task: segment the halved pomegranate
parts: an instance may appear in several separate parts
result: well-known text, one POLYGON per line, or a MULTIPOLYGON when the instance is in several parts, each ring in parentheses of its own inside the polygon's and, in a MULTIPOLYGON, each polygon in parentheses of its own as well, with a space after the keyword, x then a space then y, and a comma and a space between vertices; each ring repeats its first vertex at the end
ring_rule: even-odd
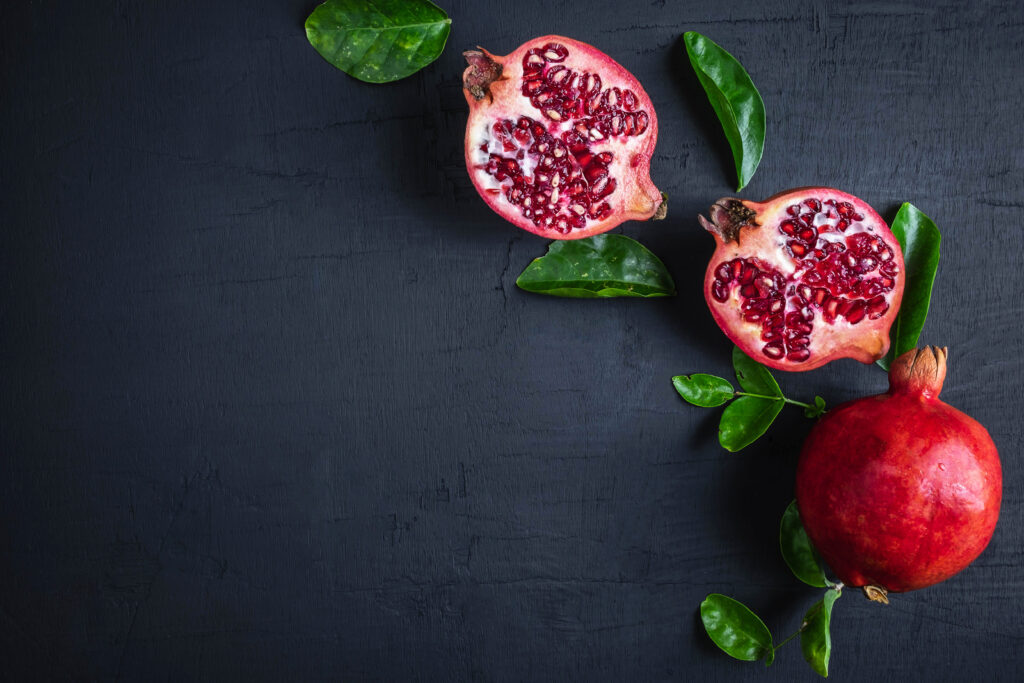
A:
POLYGON ((465 139, 465 157, 470 176, 479 194, 495 212, 523 229, 553 239, 577 239, 605 232, 625 221, 664 216, 665 202, 649 176, 650 161, 657 139, 657 119, 651 101, 639 82, 614 60, 591 46, 562 36, 545 36, 527 42, 506 57, 496 56, 482 49, 463 53, 470 65, 464 72, 464 91, 470 110, 465 139))
POLYGON ((801 188, 783 192, 761 203, 730 198, 721 199, 710 208, 710 220, 700 217, 701 225, 715 236, 717 247, 705 275, 705 297, 716 322, 736 345, 757 361, 774 368, 793 371, 811 370, 837 358, 849 357, 868 364, 882 357, 889 349, 889 329, 899 309, 905 281, 904 266, 900 245, 884 221, 865 201, 831 188, 801 188))

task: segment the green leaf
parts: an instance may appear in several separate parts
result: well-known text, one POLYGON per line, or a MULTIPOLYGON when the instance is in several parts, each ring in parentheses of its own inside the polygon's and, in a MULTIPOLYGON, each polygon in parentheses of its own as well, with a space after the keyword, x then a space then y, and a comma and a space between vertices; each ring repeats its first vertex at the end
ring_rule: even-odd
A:
POLYGON ((890 228, 901 245, 905 264, 906 283, 899 312, 890 330, 891 347, 886 356, 878 361, 878 365, 887 371, 893 360, 903 353, 916 347, 929 310, 931 293, 938 265, 941 237, 937 227, 931 219, 910 203, 903 203, 890 228))
POLYGON ((694 375, 673 377, 673 384, 678 393, 688 402, 694 405, 702 407, 714 407, 722 405, 734 397, 735 393, 732 384, 723 378, 707 374, 692 374, 694 375))
POLYGON ((797 578, 810 586, 819 587, 829 586, 820 559, 809 538, 802 524, 795 500, 789 504, 781 519, 779 538, 780 548, 783 559, 797 578))
POLYGON ((783 394, 778 384, 768 369, 750 358, 734 345, 732 356, 733 366, 740 385, 744 391, 764 396, 773 396, 782 398, 783 394))
POLYGON ((841 595, 840 591, 828 590, 822 601, 817 603, 809 610, 804 619, 805 626, 801 632, 801 648, 805 659, 818 674, 824 677, 828 677, 828 668, 831 650, 830 623, 832 608, 834 603, 841 595))
POLYGON ((755 172, 761 159, 764 145, 766 119, 763 101, 747 72, 733 56, 705 36, 692 31, 684 34, 684 40, 690 61, 720 121, 733 154, 738 177, 738 191, 743 189, 755 172))
POLYGON ((709 594, 701 604, 700 611, 705 630, 718 647, 731 657, 746 661, 757 661, 765 657, 766 664, 770 665, 774 657, 773 643, 771 633, 760 618, 742 603, 721 594, 709 594))
POLYGON ((372 83, 390 82, 409 76, 434 61, 442 53, 450 31, 451 21, 445 12, 427 0, 327 0, 311 13, 305 23, 306 35, 312 46, 331 64, 360 80, 372 83))
POLYGON ((729 452, 736 452, 747 446, 765 433, 783 407, 784 401, 750 396, 740 396, 726 407, 721 417, 719 429, 719 442, 729 452))
POLYGON ((805 408, 804 412, 805 416, 812 419, 819 417, 826 412, 826 407, 825 400, 819 396, 815 396, 813 405, 805 408))
POLYGON ((536 259, 526 268, 516 281, 517 286, 526 291, 555 296, 579 298, 630 297, 661 297, 675 295, 675 286, 663 263, 652 253, 637 241, 622 235, 607 234, 576 240, 552 242, 546 255, 536 259))

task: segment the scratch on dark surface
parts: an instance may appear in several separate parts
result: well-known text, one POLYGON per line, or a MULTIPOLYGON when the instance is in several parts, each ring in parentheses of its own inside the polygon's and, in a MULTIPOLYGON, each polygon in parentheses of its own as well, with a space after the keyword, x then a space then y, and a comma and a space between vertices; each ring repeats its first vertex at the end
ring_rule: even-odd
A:
POLYGON ((248 217, 279 205, 282 203, 280 199, 271 199, 255 205, 243 211, 224 214, 228 217, 248 217))
POLYGON ((500 272, 498 280, 498 285, 494 288, 501 291, 503 299, 503 307, 507 307, 508 299, 505 282, 505 278, 510 268, 512 252, 514 245, 522 239, 522 235, 515 235, 509 239, 506 251, 504 264, 500 272))
POLYGON ((307 180, 311 179, 323 182, 331 181, 335 183, 347 182, 345 178, 341 178, 328 173, 305 169, 289 171, 259 167, 253 164, 240 164, 214 159, 206 159, 193 155, 149 149, 125 145, 105 145, 106 147, 123 151, 168 159, 203 168, 218 168, 235 171, 256 177, 263 178, 293 180, 307 180))
POLYGON ((697 582, 685 580, 635 580, 622 577, 615 578, 537 576, 503 579, 480 580, 468 576, 461 580, 447 580, 439 581, 431 579, 420 580, 407 575, 403 577, 403 583, 387 583, 380 585, 335 589, 331 593, 345 595, 355 595, 371 593, 386 593, 411 589, 416 590, 427 588, 439 590, 470 586, 496 587, 524 585, 555 586, 564 587, 593 585, 604 586, 638 586, 655 587, 678 586, 704 586, 709 585, 708 581, 697 582))
POLYGON ((978 622, 964 623, 948 619, 943 619, 937 616, 925 612, 919 609, 909 610, 900 609, 899 607, 893 607, 892 611, 900 612, 904 614, 911 615, 923 620, 957 627, 959 630, 998 636, 1020 641, 1024 641, 1024 633, 1014 633, 1002 631, 995 629, 984 628, 978 622))
POLYGON ((467 498, 467 492, 466 469, 463 462, 458 462, 458 481, 457 498, 467 498))
POLYGON ((151 596, 153 587, 162 571, 161 559, 166 542, 173 530, 175 524, 184 508, 192 484, 200 475, 199 471, 191 477, 182 483, 182 490, 180 498, 172 513, 171 518, 159 539, 155 555, 158 567, 144 594, 134 607, 124 639, 119 657, 115 677, 116 682, 121 680, 125 656, 127 652, 138 616, 143 606, 147 603, 151 596))
POLYGON ((1012 208, 1019 209, 1024 208, 1024 201, 1018 200, 1006 200, 982 198, 977 200, 979 203, 999 208, 1012 208))
POLYGON ((231 279, 219 281, 213 284, 214 286, 255 284, 273 282, 296 279, 299 275, 285 275, 281 276, 274 276, 257 278, 237 279, 231 279))
POLYGON ((332 253, 308 254, 295 256, 295 260, 308 260, 313 261, 317 260, 334 261, 342 261, 356 257, 375 255, 388 255, 401 252, 401 249, 368 249, 364 250, 353 250, 344 252, 332 253))
POLYGON ((292 126, 262 134, 263 138, 275 138, 283 135, 298 134, 321 133, 336 129, 343 129, 354 126, 365 125, 373 125, 394 122, 401 122, 422 120, 422 113, 412 115, 403 115, 368 117, 357 119, 339 121, 317 126, 292 126))

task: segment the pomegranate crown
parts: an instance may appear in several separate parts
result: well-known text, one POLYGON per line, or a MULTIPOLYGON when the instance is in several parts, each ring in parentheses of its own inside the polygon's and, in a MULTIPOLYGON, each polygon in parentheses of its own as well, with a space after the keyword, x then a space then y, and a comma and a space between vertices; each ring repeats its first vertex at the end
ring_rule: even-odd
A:
POLYGON ((948 352, 947 347, 927 346, 922 349, 908 351, 898 357, 893 363, 889 371, 891 393, 912 393, 934 398, 939 396, 945 378, 948 352))

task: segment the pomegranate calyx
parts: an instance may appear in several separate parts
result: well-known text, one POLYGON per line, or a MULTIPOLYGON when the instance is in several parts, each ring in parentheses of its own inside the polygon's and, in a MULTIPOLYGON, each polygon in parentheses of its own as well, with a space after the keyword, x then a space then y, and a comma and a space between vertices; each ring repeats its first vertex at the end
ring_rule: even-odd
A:
POLYGON ((503 66, 493 59, 489 52, 481 48, 477 50, 467 50, 462 53, 469 65, 463 75, 464 88, 478 101, 490 95, 490 84, 502 77, 503 66))
POLYGON ((947 347, 927 346, 922 349, 914 349, 899 356, 893 363, 890 369, 890 393, 903 393, 918 394, 931 399, 939 396, 945 379, 948 353, 947 347))
POLYGON ((723 242, 739 242, 739 235, 742 228, 757 224, 755 211, 747 207, 741 200, 730 198, 723 198, 709 208, 710 220, 701 215, 697 217, 703 228, 717 237, 723 242))
POLYGON ((665 192, 661 192, 662 201, 649 220, 656 221, 664 220, 667 216, 668 206, 668 196, 665 192))
POLYGON ((866 598, 871 601, 886 605, 890 603, 888 596, 888 591, 883 587, 875 585, 867 585, 862 587, 862 590, 866 598))

